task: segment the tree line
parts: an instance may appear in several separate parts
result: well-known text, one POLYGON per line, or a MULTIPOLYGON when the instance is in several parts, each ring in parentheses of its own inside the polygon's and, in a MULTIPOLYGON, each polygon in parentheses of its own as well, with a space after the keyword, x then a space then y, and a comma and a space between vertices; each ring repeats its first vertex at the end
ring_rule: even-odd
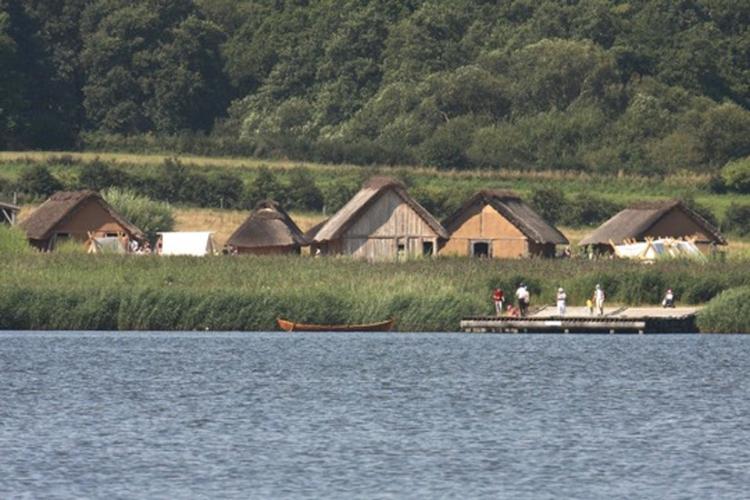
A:
POLYGON ((683 170, 704 171, 750 155, 750 3, 727 0, 481 0, 0 0, 0 148, 156 147, 170 145, 178 152, 236 153, 335 162, 433 165, 442 168, 553 169, 661 174, 683 170))

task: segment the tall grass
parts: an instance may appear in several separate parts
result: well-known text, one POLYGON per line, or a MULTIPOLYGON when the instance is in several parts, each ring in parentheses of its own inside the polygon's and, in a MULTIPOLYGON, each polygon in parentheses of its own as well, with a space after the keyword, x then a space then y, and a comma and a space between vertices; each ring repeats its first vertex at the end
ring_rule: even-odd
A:
POLYGON ((750 285, 731 289, 722 293, 709 302, 705 308, 698 314, 698 324, 701 331, 717 333, 750 333, 750 285))
POLYGON ((26 254, 32 253, 32 248, 28 245, 26 235, 22 230, 15 226, 10 226, 0 223, 0 259, 11 258, 26 254))
POLYGON ((649 266, 623 261, 494 261, 444 258, 393 263, 370 264, 345 258, 220 256, 210 258, 36 254, 11 257, 0 263, 0 287, 11 292, 0 295, 0 329, 50 328, 264 330, 275 329, 275 317, 284 316, 300 321, 327 323, 358 323, 396 317, 401 331, 456 330, 462 316, 490 314, 493 309, 490 299, 491 289, 498 285, 511 294, 520 280, 531 286, 532 305, 553 304, 556 287, 566 287, 571 305, 582 305, 598 282, 604 286, 611 304, 658 304, 667 287, 674 288, 679 303, 704 303, 725 289, 750 284, 750 269, 744 262, 712 263, 700 266, 688 262, 670 261, 649 266))

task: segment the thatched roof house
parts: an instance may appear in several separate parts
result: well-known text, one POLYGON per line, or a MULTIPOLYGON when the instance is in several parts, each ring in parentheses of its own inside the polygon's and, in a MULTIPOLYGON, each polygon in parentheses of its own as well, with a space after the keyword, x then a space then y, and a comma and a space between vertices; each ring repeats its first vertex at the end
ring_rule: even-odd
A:
POLYGON ((441 254, 468 256, 478 256, 500 258, 515 258, 533 256, 542 256, 551 257, 555 255, 556 245, 568 244, 567 238, 557 229, 546 221, 517 195, 511 192, 487 190, 481 190, 471 197, 452 215, 443 223, 451 236, 441 250, 441 254))
POLYGON ((714 245, 726 245, 726 240, 717 229, 696 212, 677 199, 668 201, 646 202, 635 204, 621 211, 605 222, 591 234, 580 241, 579 245, 584 246, 592 245, 602 250, 612 251, 611 244, 618 245, 632 240, 643 241, 647 238, 675 238, 694 239, 697 246, 704 252, 714 245))
POLYGON ((20 209, 18 206, 0 201, 0 224, 15 225, 16 217, 20 209))
POLYGON ((431 255, 437 252, 439 242, 449 236, 444 228, 430 213, 408 194, 404 185, 395 179, 384 177, 375 177, 365 183, 360 191, 336 213, 318 228, 312 240, 313 253, 350 255, 370 260, 389 259, 405 256, 431 255))
POLYGON ((267 200, 259 203, 248 217, 234 232, 227 241, 227 246, 241 254, 254 254, 261 255, 291 253, 300 253, 301 247, 307 245, 307 240, 300 229, 283 208, 275 201, 267 200))
POLYGON ((118 213, 95 191, 85 190, 73 192, 59 192, 53 195, 19 225, 26 233, 31 244, 42 250, 52 250, 57 242, 66 239, 71 239, 82 242, 88 241, 92 236, 116 236, 124 234, 130 239, 143 240, 145 236, 140 229, 135 226, 118 213))

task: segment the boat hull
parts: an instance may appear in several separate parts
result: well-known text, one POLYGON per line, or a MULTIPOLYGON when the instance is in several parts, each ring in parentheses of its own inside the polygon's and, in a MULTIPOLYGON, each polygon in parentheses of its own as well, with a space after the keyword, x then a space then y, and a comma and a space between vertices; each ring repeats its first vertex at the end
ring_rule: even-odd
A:
POLYGON ((383 331, 391 331, 395 321, 392 319, 375 323, 343 325, 329 325, 315 324, 299 323, 280 318, 277 318, 277 322, 280 328, 285 331, 314 332, 360 332, 383 331))

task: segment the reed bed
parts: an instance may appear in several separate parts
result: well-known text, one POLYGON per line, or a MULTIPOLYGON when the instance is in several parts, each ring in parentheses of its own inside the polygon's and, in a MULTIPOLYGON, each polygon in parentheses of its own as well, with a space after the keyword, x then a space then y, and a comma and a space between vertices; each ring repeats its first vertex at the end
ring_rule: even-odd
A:
POLYGON ((490 290, 497 285, 511 294, 519 282, 526 282, 532 293, 532 305, 552 304, 557 286, 566 287, 571 305, 584 303, 597 283, 603 284, 611 303, 632 304, 658 304, 667 287, 674 288, 679 302, 692 304, 706 302, 727 288, 750 285, 750 270, 745 262, 713 262, 703 265, 673 260, 649 266, 623 261, 547 260, 499 261, 443 258, 372 264, 345 258, 219 256, 208 258, 86 255, 34 254, 11 256, 0 263, 0 284, 5 292, 0 298, 0 329, 207 330, 274 330, 276 316, 317 323, 360 323, 395 317, 401 331, 455 331, 461 316, 491 314, 490 290))
POLYGON ((723 292, 712 300, 698 316, 698 325, 702 331, 718 333, 750 333, 750 285, 731 289, 723 292))

